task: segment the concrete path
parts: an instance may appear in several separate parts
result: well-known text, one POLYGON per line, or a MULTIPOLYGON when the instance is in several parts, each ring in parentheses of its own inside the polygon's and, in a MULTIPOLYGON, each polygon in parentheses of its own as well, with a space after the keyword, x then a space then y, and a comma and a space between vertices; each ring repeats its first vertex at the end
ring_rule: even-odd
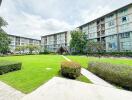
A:
POLYGON ((72 61, 71 60, 63 55, 62 56, 63 58, 68 61, 72 61))
MULTIPOLYGON (((81 70, 81 74, 88 78, 88 80, 89 78, 91 82, 97 85, 105 86, 110 87, 112 87, 113 89, 114 86, 105 81, 92 73, 89 71, 83 68, 81 70)), ((68 61, 72 61, 70 59, 64 56, 61 56, 68 61)))
POLYGON ((113 88, 106 87, 98 85, 93 84, 89 84, 73 80, 66 79, 55 77, 54 78, 50 80, 50 81, 43 85, 33 92, 28 95, 27 95, 21 100, 132 100, 132 92, 122 90, 113 88))
POLYGON ((109 87, 114 88, 114 86, 100 78, 94 74, 87 70, 83 68, 81 70, 81 74, 88 78, 88 80, 89 78, 91 82, 97 85, 99 85, 109 87))
POLYGON ((26 95, 24 94, 19 91, 18 91, 4 83, 0 81, 0 100, 19 100, 23 97, 26 95))

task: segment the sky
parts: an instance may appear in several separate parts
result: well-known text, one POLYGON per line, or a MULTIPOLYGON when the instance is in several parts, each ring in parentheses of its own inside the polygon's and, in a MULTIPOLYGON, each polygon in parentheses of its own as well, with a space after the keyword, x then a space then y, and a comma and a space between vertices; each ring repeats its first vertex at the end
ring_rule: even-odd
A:
POLYGON ((0 16, 4 18, 8 23, 8 26, 4 27, 3 29, 9 34, 27 37, 31 38, 40 39, 40 36, 43 36, 48 34, 52 34, 58 32, 64 31, 71 30, 80 25, 90 21, 101 16, 130 3, 132 3, 132 0, 3 0, 2 4, 0 8, 0 16))

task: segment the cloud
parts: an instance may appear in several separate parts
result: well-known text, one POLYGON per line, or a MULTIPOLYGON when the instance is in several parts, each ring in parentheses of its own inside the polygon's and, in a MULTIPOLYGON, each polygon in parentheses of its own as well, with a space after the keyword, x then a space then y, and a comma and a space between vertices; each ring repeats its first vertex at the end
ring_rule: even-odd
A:
POLYGON ((79 13, 82 13, 80 14, 80 18, 81 22, 85 23, 93 20, 106 14, 112 10, 107 6, 101 7, 103 6, 98 6, 94 11, 90 10, 83 10, 79 13))
POLYGON ((4 17, 4 19, 8 22, 9 26, 8 24, 7 28, 4 28, 7 33, 17 35, 35 38, 40 38, 40 36, 47 34, 51 34, 55 32, 58 32, 72 29, 82 24, 92 20, 109 12, 120 7, 129 3, 131 3, 131 0, 117 0, 119 1, 111 0, 91 0, 93 1, 87 0, 77 0, 3 0, 2 6, 0 8, 0 16, 4 17))
POLYGON ((67 23, 66 22, 55 19, 48 19, 46 20, 41 17, 42 16, 37 15, 33 15, 23 12, 22 14, 17 17, 13 18, 11 22, 11 20, 8 21, 9 23, 8 27, 3 29, 7 30, 6 31, 11 33, 12 34, 16 34, 18 35, 17 31, 18 33, 19 31, 19 35, 23 36, 36 38, 40 38, 40 36, 47 34, 52 34, 50 33, 61 31, 68 30, 72 28, 72 26, 71 26, 67 23), (13 24, 12 22, 13 20, 13 24))
MULTIPOLYGON (((9 3, 9 8, 4 6, 2 11, 0 11, 0 15, 6 19, 9 24, 6 28, 3 29, 7 32, 7 33, 17 35, 29 37, 36 38, 40 38, 40 36, 47 34, 51 34, 55 32, 58 32, 68 30, 72 28, 72 26, 68 23, 62 20, 53 18, 44 19, 41 15, 37 14, 39 15, 31 14, 26 12, 20 11, 22 12, 17 12, 16 8, 15 7, 15 3, 13 2, 9 2, 10 4, 9 3), (12 9, 9 9, 10 8, 12 9)), ((8 0, 5 2, 6 3, 8 0)))

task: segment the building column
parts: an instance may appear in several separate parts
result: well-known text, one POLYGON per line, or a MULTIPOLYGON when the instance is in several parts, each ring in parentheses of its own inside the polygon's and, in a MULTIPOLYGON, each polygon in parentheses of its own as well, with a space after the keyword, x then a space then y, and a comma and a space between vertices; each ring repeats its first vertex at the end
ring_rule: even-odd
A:
POLYGON ((119 31, 118 18, 118 12, 116 12, 116 22, 117 34, 117 51, 120 52, 120 40, 119 31))

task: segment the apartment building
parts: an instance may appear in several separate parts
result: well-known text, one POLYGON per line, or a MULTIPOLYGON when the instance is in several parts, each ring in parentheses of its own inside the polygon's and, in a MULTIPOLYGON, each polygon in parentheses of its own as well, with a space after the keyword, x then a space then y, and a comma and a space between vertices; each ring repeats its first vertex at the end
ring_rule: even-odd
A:
POLYGON ((63 32, 55 33, 54 34, 43 36, 41 38, 41 44, 44 52, 44 50, 47 50, 51 52, 57 52, 57 51, 61 46, 67 48, 68 50, 70 39, 71 41, 70 33, 67 31, 63 32))
MULTIPOLYGON (((16 47, 19 46, 24 46, 32 44, 30 45, 36 45, 40 46, 41 42, 41 40, 40 40, 29 38, 19 36, 11 35, 8 34, 8 35, 11 40, 10 46, 9 44, 10 50, 11 52, 15 52, 16 47)), ((27 52, 29 51, 24 51, 27 52)))
POLYGON ((116 51, 120 52, 125 51, 132 51, 132 3, 109 13, 101 17, 87 23, 78 27, 81 31, 86 33, 88 40, 102 42, 104 42, 105 50, 108 52, 112 52, 116 51))

